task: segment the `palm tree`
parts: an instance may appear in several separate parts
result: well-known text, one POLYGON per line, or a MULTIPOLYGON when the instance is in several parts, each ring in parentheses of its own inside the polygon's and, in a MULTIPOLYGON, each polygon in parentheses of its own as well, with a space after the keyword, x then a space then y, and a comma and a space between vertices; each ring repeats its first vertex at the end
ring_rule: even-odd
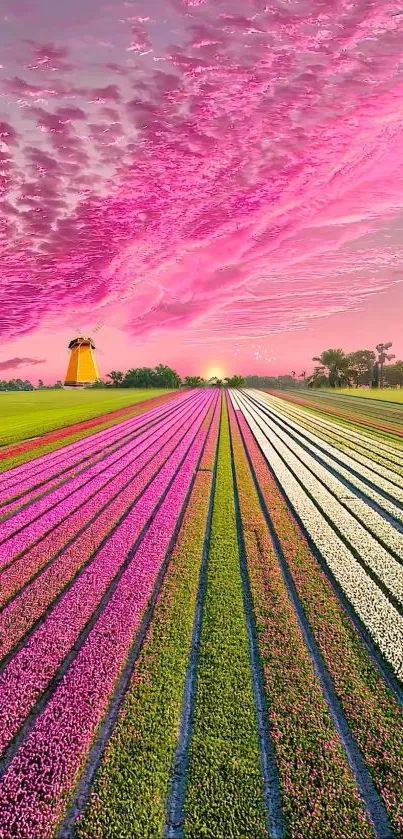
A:
POLYGON ((338 348, 339 349, 330 349, 323 351, 319 357, 313 357, 313 361, 318 361, 323 369, 328 371, 328 383, 330 387, 335 387, 340 386, 344 382, 348 383, 349 379, 349 361, 342 349, 338 348))

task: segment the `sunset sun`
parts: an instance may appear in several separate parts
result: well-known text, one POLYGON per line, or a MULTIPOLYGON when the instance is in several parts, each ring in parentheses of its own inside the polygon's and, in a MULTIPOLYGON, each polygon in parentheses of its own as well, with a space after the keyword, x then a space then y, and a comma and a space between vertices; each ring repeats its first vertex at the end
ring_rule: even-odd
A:
POLYGON ((222 379, 225 377, 225 373, 222 367, 221 367, 217 365, 210 365, 204 377, 208 380, 215 377, 215 378, 222 379))

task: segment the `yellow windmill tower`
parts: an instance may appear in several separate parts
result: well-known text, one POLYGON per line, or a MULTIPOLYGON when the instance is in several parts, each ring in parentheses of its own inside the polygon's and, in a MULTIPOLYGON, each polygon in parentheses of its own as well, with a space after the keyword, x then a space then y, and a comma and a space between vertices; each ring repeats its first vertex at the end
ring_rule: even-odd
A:
POLYGON ((88 337, 77 337, 70 341, 68 347, 71 353, 64 384, 67 387, 83 387, 93 383, 100 378, 94 353, 95 347, 94 341, 88 337))

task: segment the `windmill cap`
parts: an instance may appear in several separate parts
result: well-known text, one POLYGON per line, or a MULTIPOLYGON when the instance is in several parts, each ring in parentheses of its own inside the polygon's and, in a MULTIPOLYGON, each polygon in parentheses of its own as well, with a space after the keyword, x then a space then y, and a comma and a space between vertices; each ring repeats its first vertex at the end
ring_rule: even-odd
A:
POLYGON ((89 337, 86 337, 80 336, 71 340, 68 346, 69 349, 71 349, 82 344, 88 344, 94 349, 95 349, 95 345, 93 339, 89 337))

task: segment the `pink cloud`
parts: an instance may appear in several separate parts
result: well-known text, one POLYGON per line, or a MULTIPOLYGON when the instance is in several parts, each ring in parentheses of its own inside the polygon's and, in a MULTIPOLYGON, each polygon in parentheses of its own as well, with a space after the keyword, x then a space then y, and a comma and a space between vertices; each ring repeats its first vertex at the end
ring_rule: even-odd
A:
POLYGON ((45 363, 45 359, 24 358, 20 358, 16 357, 4 361, 0 361, 0 371, 17 369, 28 366, 34 366, 45 363))
POLYGON ((393 287, 399 277, 403 246, 392 230, 403 211, 403 165, 401 152, 403 85, 399 73, 403 52, 398 19, 388 14, 395 4, 360 0, 349 10, 341 0, 315 2, 297 14, 256 0, 245 0, 242 16, 232 0, 218 3, 176 0, 169 11, 160 3, 160 15, 139 14, 132 20, 116 16, 116 30, 90 32, 95 51, 106 38, 128 61, 97 63, 76 49, 70 31, 68 44, 35 35, 26 43, 32 66, 27 80, 13 75, 1 82, 2 101, 15 107, 0 117, 0 196, 1 307, 14 303, 2 326, 4 336, 26 334, 79 302, 83 313, 118 311, 128 335, 141 338, 179 331, 206 341, 219 331, 224 342, 307 327, 314 319, 358 308, 369 294, 393 287), (152 63, 155 55, 163 58, 161 65, 152 63), (174 15, 169 28, 165 18, 174 15))

